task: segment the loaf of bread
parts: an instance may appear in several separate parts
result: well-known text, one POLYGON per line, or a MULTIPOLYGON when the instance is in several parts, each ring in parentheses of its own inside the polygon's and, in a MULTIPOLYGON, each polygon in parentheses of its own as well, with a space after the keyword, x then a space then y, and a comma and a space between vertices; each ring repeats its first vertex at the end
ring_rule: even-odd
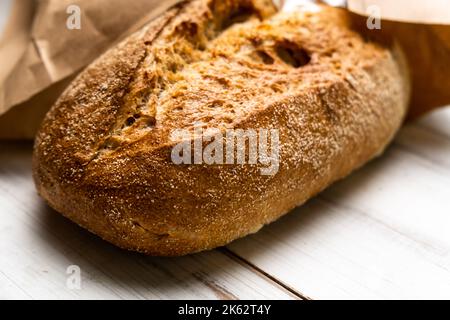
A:
MULTIPOLYGON (((56 210, 78 224, 117 246, 151 255, 178 256, 218 247, 257 231, 306 201, 333 183, 382 153, 402 123, 406 113, 409 97, 408 73, 400 51, 368 41, 352 30, 347 13, 339 9, 317 6, 292 12, 277 12, 269 0, 194 0, 181 3, 105 54, 83 72, 64 93, 45 118, 36 140, 33 163, 34 178, 40 195, 56 210), (215 132, 210 141, 225 143, 227 132, 270 132, 269 156, 252 163, 251 139, 246 140, 243 162, 229 163, 212 162, 184 149, 179 155, 194 161, 179 163, 178 146, 208 148, 204 132, 215 132)), ((231 152, 237 158, 242 149, 231 152)))

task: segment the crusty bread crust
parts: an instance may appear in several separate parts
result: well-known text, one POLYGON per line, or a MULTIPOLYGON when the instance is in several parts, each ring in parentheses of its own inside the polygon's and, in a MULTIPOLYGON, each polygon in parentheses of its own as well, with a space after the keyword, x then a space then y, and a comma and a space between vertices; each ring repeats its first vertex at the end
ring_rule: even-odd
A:
POLYGON ((409 83, 401 53, 367 42, 351 29, 346 12, 321 6, 319 12, 274 13, 274 8, 267 1, 235 0, 193 0, 175 7, 99 59, 78 77, 49 112, 36 139, 33 163, 34 177, 39 193, 55 210, 108 241, 120 247, 152 255, 177 256, 214 248, 254 232, 288 212, 381 153, 391 140, 404 119, 409 99, 409 83), (174 165, 169 157, 176 142, 169 139, 171 131, 177 129, 191 129, 196 121, 221 130, 233 128, 279 129, 281 160, 278 174, 271 176, 260 175, 260 165, 174 165), (289 56, 284 58, 279 48, 288 50, 289 56))

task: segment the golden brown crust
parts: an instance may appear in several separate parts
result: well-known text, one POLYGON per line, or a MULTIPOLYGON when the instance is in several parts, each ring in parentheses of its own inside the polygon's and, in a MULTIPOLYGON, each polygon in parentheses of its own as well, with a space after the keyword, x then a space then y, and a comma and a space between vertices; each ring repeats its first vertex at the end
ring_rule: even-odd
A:
POLYGON ((350 29, 346 13, 337 9, 321 7, 321 12, 281 13, 269 18, 274 9, 264 1, 237 0, 195 0, 174 8, 101 58, 80 75, 47 115, 36 140, 34 159, 34 176, 39 192, 53 208, 77 223, 120 247, 153 255, 174 256, 215 248, 260 229, 381 153, 392 138, 404 118, 409 95, 408 83, 400 54, 365 41, 350 29), (177 166, 169 159, 174 142, 168 139, 172 130, 183 128, 191 130, 197 120, 222 130, 234 128, 278 129, 281 143, 281 160, 279 172, 273 176, 261 176, 258 165, 201 165, 177 166))

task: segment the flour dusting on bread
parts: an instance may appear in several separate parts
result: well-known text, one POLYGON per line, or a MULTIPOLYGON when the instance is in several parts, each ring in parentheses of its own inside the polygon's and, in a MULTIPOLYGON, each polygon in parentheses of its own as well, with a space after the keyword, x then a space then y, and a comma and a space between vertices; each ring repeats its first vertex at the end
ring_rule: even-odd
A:
POLYGON ((33 164, 34 176, 39 193, 57 211, 103 238, 121 247, 153 255, 181 255, 217 247, 254 232, 288 212, 381 153, 389 143, 402 123, 408 105, 409 85, 401 52, 366 40, 352 29, 350 18, 344 10, 320 6, 318 11, 304 10, 278 13, 269 0, 193 0, 181 3, 105 54, 83 72, 66 91, 47 115, 36 140, 33 164), (193 132, 200 121, 206 127, 224 131, 230 129, 264 129, 277 131, 280 143, 280 165, 276 175, 266 176, 260 174, 261 165, 177 165, 171 161, 171 151, 177 143, 170 138, 174 130, 183 129, 193 132))

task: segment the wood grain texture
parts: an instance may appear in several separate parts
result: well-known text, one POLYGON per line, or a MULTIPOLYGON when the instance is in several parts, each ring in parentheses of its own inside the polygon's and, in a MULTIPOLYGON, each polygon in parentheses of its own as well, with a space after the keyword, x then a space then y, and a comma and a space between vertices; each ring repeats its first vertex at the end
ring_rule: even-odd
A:
POLYGON ((407 298, 450 298, 450 217, 449 213, 450 195, 450 144, 449 131, 450 109, 437 112, 416 124, 404 128, 387 154, 333 187, 306 205, 275 224, 264 229, 260 233, 232 244, 230 250, 285 284, 307 296, 317 299, 334 298, 371 298, 382 299, 407 298))
POLYGON ((235 242, 226 249, 177 259, 156 259, 122 251, 100 240, 74 225, 46 207, 35 194, 30 175, 31 145, 0 144, 0 294, 0 298, 139 299, 174 299, 294 298, 302 295, 314 299, 345 298, 450 298, 450 221, 449 208, 450 199, 450 109, 443 109, 412 125, 405 127, 385 155, 278 222, 265 228, 257 234, 235 242), (66 286, 66 267, 73 264, 80 265, 82 272, 82 290, 69 290, 66 286), (276 282, 296 293, 292 295, 276 282))
POLYGON ((17 145, 1 143, 0 151, 0 299, 151 299, 289 299, 298 298, 249 266, 221 252, 217 251, 175 259, 165 259, 151 258, 123 251, 112 246, 83 230, 51 210, 37 196, 32 182, 30 165, 31 155, 31 144, 17 145), (82 274, 81 290, 70 290, 66 285, 67 277, 66 270, 69 265, 79 265, 82 274))

